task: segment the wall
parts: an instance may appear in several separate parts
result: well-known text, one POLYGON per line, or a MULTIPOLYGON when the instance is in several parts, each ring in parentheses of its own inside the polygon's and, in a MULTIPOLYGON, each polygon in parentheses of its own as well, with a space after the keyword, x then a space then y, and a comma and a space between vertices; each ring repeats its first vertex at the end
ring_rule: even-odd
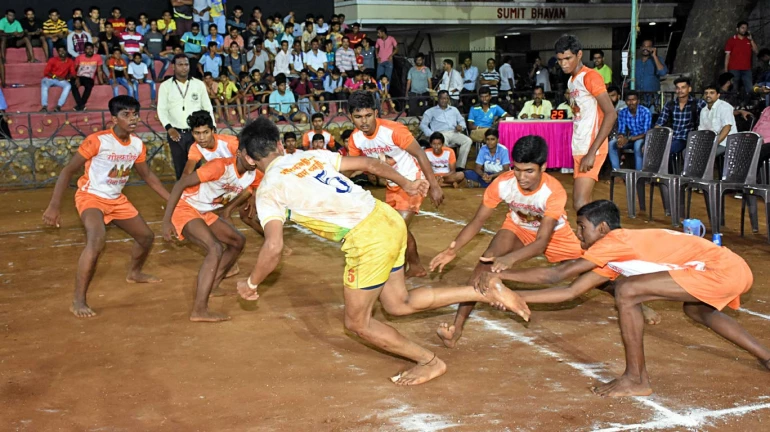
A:
MULTIPOLYGON (((580 29, 568 32, 578 37, 584 47, 583 61, 586 65, 593 66, 590 55, 590 50, 593 48, 603 49, 605 56, 605 63, 611 66, 615 70, 614 56, 611 49, 612 45, 612 29, 608 27, 600 28, 580 29)), ((556 40, 566 32, 562 31, 538 31, 531 34, 531 47, 533 51, 539 51, 542 59, 546 61, 554 55, 553 46, 556 40)), ((621 66, 618 60, 617 67, 621 66)))

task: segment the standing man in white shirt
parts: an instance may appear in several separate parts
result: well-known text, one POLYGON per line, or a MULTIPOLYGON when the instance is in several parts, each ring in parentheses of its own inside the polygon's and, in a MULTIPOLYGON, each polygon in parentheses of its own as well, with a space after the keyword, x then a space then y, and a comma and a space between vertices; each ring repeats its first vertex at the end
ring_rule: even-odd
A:
POLYGON ((189 76, 190 68, 189 60, 185 54, 178 54, 173 58, 174 70, 174 77, 161 83, 158 95, 158 105, 157 112, 159 121, 164 126, 168 133, 168 140, 177 179, 181 178, 186 163, 189 150, 194 141, 187 119, 191 113, 202 110, 208 111, 213 121, 215 118, 210 100, 208 96, 205 84, 201 81, 189 76))
POLYGON ((477 98, 477 91, 476 87, 479 76, 479 71, 477 67, 472 65, 472 58, 470 57, 465 58, 461 66, 460 72, 463 79, 463 87, 461 91, 462 98, 463 110, 466 114, 477 98))
POLYGON ((512 68, 513 58, 509 56, 503 59, 503 63, 499 70, 500 77, 499 98, 501 100, 506 100, 512 90, 515 89, 515 80, 514 73, 512 68))
POLYGON ((446 59, 443 61, 444 73, 439 88, 439 89, 448 91, 450 97, 454 105, 458 105, 461 90, 463 86, 463 80, 461 74, 457 71, 453 69, 454 63, 452 59, 446 59))
POLYGON ((703 97, 707 104, 701 111, 700 115, 699 130, 709 130, 714 132, 717 136, 717 141, 719 145, 717 149, 716 156, 724 155, 726 148, 726 137, 730 134, 737 133, 736 121, 733 113, 734 109, 730 104, 720 99, 720 89, 716 84, 712 84, 705 87, 703 97))

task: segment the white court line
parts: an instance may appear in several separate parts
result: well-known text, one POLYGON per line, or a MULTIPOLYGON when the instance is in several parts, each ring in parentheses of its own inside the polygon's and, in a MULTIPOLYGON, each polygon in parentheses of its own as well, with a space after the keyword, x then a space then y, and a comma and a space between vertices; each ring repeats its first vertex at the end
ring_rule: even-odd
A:
MULTIPOLYGON (((466 226, 467 222, 455 220, 448 218, 437 213, 424 211, 421 210, 418 214, 418 216, 427 216, 432 217, 436 219, 455 224, 455 225, 466 226)), ((486 234, 495 235, 496 233, 483 227, 480 231, 486 234)))
POLYGON ((752 311, 742 307, 741 307, 736 310, 758 317, 768 320, 770 320, 770 315, 767 315, 752 311))

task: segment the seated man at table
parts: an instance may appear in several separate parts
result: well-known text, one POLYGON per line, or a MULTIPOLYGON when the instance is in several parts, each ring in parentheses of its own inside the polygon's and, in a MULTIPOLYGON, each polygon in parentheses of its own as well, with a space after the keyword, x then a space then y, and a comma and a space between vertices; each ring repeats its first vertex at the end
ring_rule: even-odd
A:
POLYGON ((466 123, 464 118, 457 108, 450 105, 450 97, 448 91, 442 90, 438 92, 438 105, 426 110, 420 123, 420 129, 427 137, 431 137, 435 132, 440 132, 446 140, 446 145, 450 147, 459 147, 459 151, 458 166, 461 171, 465 170, 468 156, 473 143, 471 139, 462 132, 466 129, 466 123))
POLYGON ((622 109, 618 112, 617 130, 618 132, 617 138, 610 141, 609 146, 609 157, 613 170, 620 168, 620 150, 633 149, 635 158, 635 170, 641 170, 643 161, 643 148, 646 133, 651 127, 652 116, 649 109, 639 104, 639 96, 636 91, 632 90, 627 92, 626 97, 626 107, 622 109))
POLYGON ((571 109, 570 100, 570 94, 569 89, 565 89, 564 96, 563 94, 564 100, 564 102, 557 106, 556 110, 564 110, 566 113, 565 118, 567 119, 571 119, 573 118, 573 114, 571 109))
POLYGON ((533 96, 533 100, 527 101, 517 117, 520 119, 549 119, 552 109, 552 104, 545 97, 544 91, 542 86, 538 86, 534 88, 533 96))
POLYGON ((468 128, 470 132, 470 136, 473 142, 481 142, 486 140, 486 131, 498 122, 502 118, 508 114, 502 108, 495 104, 491 104, 491 92, 488 86, 480 87, 479 96, 481 103, 471 108, 468 117, 468 128))
POLYGON ((453 150, 445 145, 445 138, 443 134, 439 132, 434 132, 430 137, 430 147, 425 149, 429 161, 430 161, 433 172, 438 184, 442 187, 446 187, 451 186, 455 188, 459 188, 459 183, 463 181, 465 177, 463 171, 457 171, 455 154, 453 150))
POLYGON ((476 165, 474 170, 465 170, 465 176, 467 181, 468 187, 479 187, 486 188, 496 178, 510 169, 510 159, 507 148, 499 143, 499 136, 497 130, 488 129, 485 133, 485 146, 482 146, 476 159, 476 165))

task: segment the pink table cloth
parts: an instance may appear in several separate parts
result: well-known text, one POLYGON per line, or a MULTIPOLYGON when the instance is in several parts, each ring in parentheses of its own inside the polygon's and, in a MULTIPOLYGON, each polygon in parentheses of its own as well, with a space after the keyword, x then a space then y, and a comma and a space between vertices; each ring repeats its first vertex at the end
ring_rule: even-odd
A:
POLYGON ((515 121, 501 121, 499 125, 500 143, 504 145, 510 153, 514 145, 519 138, 529 135, 538 135, 544 138, 549 148, 547 163, 547 168, 573 168, 574 164, 571 149, 571 142, 573 134, 573 122, 562 120, 517 120, 515 121))

